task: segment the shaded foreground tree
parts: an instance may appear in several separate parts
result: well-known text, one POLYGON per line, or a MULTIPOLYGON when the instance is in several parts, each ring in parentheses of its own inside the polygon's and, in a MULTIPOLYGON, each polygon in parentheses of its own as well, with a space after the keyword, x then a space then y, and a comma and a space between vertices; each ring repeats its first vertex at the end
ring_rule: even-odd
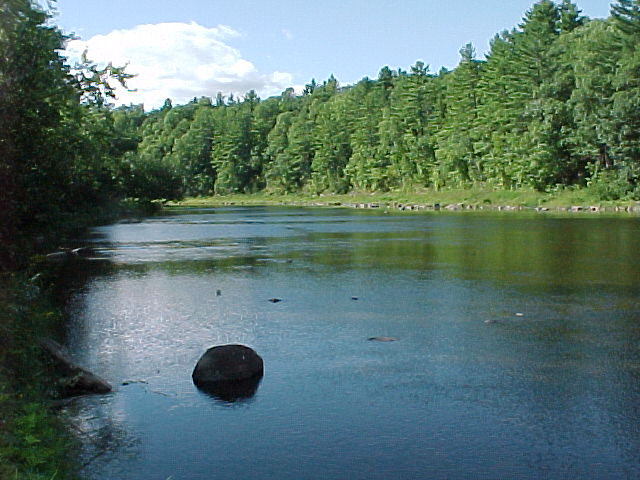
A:
POLYGON ((65 38, 58 29, 48 24, 48 15, 36 7, 31 0, 5 0, 0 7, 0 210, 2 217, 0 228, 0 269, 5 270, 14 266, 33 239, 43 232, 53 230, 70 221, 77 210, 94 208, 112 188, 112 175, 104 172, 107 154, 102 148, 107 133, 104 94, 110 94, 109 77, 124 81, 129 75, 110 65, 102 69, 86 61, 73 73, 59 52, 64 46, 65 38))

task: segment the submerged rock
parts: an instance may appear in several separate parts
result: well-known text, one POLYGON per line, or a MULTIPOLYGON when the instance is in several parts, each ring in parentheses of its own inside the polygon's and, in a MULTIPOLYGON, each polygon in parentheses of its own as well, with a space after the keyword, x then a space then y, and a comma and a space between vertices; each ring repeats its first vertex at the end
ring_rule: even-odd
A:
POLYGON ((204 390, 210 390, 221 386, 225 383, 241 382, 253 379, 259 379, 263 376, 264 368, 262 358, 252 349, 244 345, 233 344, 210 347, 202 356, 197 363, 192 374, 193 381, 196 386, 204 390))

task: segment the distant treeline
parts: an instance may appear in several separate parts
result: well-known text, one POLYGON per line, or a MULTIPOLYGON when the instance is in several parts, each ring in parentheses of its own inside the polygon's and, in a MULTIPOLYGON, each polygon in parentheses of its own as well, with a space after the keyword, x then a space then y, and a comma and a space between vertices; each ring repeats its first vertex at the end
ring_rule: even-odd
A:
POLYGON ((591 188, 603 199, 640 199, 640 0, 617 0, 606 20, 588 20, 571 1, 538 1, 525 15, 520 25, 495 36, 485 60, 478 60, 471 44, 462 47, 459 65, 452 71, 431 72, 420 60, 407 71, 382 68, 377 79, 365 78, 353 86, 341 87, 333 76, 319 84, 312 80, 298 96, 290 88, 278 96, 261 101, 253 91, 240 98, 218 96, 195 99, 186 105, 172 106, 169 99, 161 109, 145 112, 141 106, 110 108, 107 77, 126 78, 121 69, 100 69, 88 62, 71 71, 58 52, 65 39, 28 0, 9 0, 0 17, 0 145, 2 157, 0 209, 13 222, 1 232, 5 239, 19 230, 34 231, 83 207, 123 198, 174 199, 184 196, 250 192, 337 192, 462 188, 479 183, 505 189, 532 187, 542 191, 575 185, 591 188))
POLYGON ((622 0, 612 6, 612 16, 606 20, 589 20, 568 0, 556 3, 543 0, 534 5, 517 28, 495 36, 486 60, 476 60, 472 44, 462 47, 460 63, 455 70, 430 73, 427 66, 419 61, 407 71, 382 68, 376 80, 365 78, 353 86, 341 87, 333 76, 320 84, 310 82, 299 97, 291 90, 262 102, 252 91, 240 99, 221 97, 195 99, 187 105, 172 107, 169 101, 159 110, 144 114, 140 107, 121 108, 111 113, 116 133, 133 147, 121 164, 135 194, 168 197, 263 191, 284 192, 309 191, 315 193, 400 189, 461 187, 480 182, 511 189, 527 185, 543 191, 562 185, 598 186, 602 198, 637 197, 640 167, 640 1, 622 0))

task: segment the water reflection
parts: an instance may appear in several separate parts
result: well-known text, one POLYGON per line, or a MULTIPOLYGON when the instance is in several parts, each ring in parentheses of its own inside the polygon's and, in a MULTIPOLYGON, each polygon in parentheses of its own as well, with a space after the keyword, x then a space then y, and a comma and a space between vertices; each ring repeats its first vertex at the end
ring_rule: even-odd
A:
POLYGON ((345 478, 359 479, 472 478, 616 478, 640 477, 640 380, 640 252, 634 242, 640 232, 638 219, 437 214, 398 216, 363 211, 260 208, 236 208, 180 212, 136 224, 103 227, 94 247, 109 252, 114 264, 106 270, 81 273, 69 302, 69 347, 78 361, 116 385, 128 379, 145 381, 121 388, 95 405, 96 399, 79 399, 82 410, 71 415, 104 418, 114 423, 112 438, 122 438, 124 447, 105 454, 86 478, 209 478, 212 470, 221 478, 345 478), (269 365, 269 381, 233 390, 198 392, 190 381, 191 368, 210 343, 251 343, 269 365), (401 339, 390 343, 366 342, 367 337, 383 334, 401 339))
POLYGON ((234 381, 222 381, 210 383, 202 383, 197 386, 199 390, 217 400, 228 403, 234 403, 240 401, 246 401, 254 397, 262 380, 262 376, 257 376, 249 379, 234 381))
POLYGON ((91 478, 91 472, 102 469, 109 465, 113 468, 120 462, 125 463, 127 459, 133 458, 139 454, 143 442, 127 425, 126 420, 120 412, 114 410, 112 405, 113 394, 103 397, 93 396, 77 400, 64 408, 63 415, 69 420, 73 431, 81 442, 82 450, 78 452, 81 472, 91 478), (119 459, 114 464, 114 458, 119 459))

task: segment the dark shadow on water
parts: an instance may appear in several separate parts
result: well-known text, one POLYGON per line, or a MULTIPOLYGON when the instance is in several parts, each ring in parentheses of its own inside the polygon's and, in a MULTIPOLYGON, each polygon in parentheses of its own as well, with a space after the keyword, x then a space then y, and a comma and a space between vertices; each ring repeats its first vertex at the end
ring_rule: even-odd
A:
POLYGON ((256 376, 249 379, 236 381, 226 381, 207 383, 196 385, 199 390, 214 399, 226 403, 236 403, 248 401, 255 396, 263 376, 256 376))

